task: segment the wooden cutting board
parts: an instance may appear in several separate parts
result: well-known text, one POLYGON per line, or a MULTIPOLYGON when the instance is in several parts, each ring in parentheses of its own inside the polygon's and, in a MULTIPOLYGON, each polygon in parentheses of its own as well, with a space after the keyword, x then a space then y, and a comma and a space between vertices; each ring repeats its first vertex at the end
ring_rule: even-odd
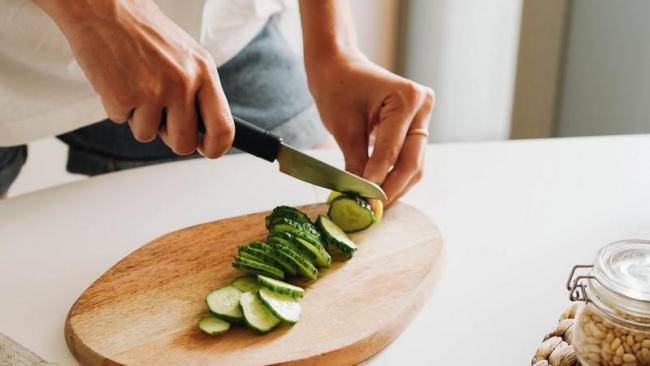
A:
MULTIPOLYGON (((306 287, 301 320, 295 326, 282 326, 266 335, 258 335, 245 328, 233 328, 224 335, 213 337, 202 333, 196 326, 197 320, 208 311, 203 298, 211 290, 227 284, 241 273, 230 266, 238 244, 266 237, 265 212, 221 220, 191 227, 167 234, 150 242, 116 264, 87 289, 71 308, 65 326, 67 346, 83 365, 260 365, 264 364, 339 365, 355 364, 368 358, 384 347, 402 331, 423 304, 435 283, 443 260, 441 235, 429 218, 411 206, 401 203, 386 211, 382 223, 351 236, 360 246, 352 260, 334 263, 331 269, 321 271, 316 281, 309 283, 297 283, 306 287)), ((326 212, 323 204, 302 207, 311 216, 326 212)))

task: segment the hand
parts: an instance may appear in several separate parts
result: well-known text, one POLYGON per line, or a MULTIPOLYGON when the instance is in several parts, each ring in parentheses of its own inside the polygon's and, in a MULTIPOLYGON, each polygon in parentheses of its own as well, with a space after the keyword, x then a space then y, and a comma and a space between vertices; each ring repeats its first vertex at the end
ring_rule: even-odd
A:
POLYGON ((347 170, 381 185, 388 197, 387 204, 391 205, 421 179, 423 162, 426 149, 427 137, 420 134, 408 134, 412 129, 427 129, 435 98, 433 90, 391 73, 374 64, 358 52, 348 52, 324 58, 320 57, 306 61, 308 80, 324 124, 333 135, 344 155, 347 170), (375 138, 372 155, 368 156, 369 142, 372 134, 375 138))
POLYGON ((216 66, 210 54, 177 25, 164 15, 152 0, 40 0, 36 2, 51 16, 66 36, 77 61, 88 79, 101 98, 108 117, 116 123, 128 122, 136 139, 142 142, 151 142, 158 134, 177 155, 188 155, 198 150, 207 157, 214 158, 222 155, 231 145, 234 135, 234 126, 228 105, 220 84, 216 66), (197 129, 197 112, 205 124, 205 137, 200 141, 197 129))

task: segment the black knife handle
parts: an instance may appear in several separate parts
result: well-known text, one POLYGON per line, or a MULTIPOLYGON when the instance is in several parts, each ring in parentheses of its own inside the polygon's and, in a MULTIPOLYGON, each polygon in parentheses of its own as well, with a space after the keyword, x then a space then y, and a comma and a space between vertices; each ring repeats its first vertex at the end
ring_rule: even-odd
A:
MULTIPOLYGON (((235 134, 233 146, 243 151, 268 161, 271 162, 275 161, 278 155, 281 143, 281 138, 264 129, 258 127, 250 122, 245 121, 238 117, 233 116, 235 128, 235 134)), ((204 133, 205 129, 202 121, 199 119, 199 130, 204 133)))

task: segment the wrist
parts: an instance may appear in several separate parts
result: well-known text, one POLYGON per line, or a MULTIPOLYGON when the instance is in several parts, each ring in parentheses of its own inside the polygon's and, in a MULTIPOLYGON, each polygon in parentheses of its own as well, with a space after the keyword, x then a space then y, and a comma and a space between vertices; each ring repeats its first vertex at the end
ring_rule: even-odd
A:
POLYGON ((88 0, 34 0, 34 3, 49 15, 64 33, 70 29, 76 27, 96 23, 99 18, 105 19, 114 17, 119 7, 119 0, 104 0, 100 1, 88 0))
POLYGON ((356 63, 367 61, 367 57, 355 46, 348 47, 347 45, 343 46, 338 45, 334 46, 320 48, 311 52, 305 50, 304 57, 305 68, 307 76, 308 85, 313 94, 317 86, 323 81, 332 80, 333 76, 337 74, 337 71, 356 63))

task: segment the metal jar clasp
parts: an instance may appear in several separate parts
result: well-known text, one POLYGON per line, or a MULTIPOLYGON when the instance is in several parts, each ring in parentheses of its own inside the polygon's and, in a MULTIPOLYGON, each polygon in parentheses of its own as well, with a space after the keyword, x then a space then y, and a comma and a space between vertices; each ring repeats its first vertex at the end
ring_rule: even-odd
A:
MULTIPOLYGON (((569 299, 572 301, 578 301, 591 302, 585 290, 586 286, 586 280, 593 279, 595 280, 595 277, 589 274, 585 275, 580 275, 577 271, 581 269, 592 269, 594 265, 575 265, 572 269, 566 285, 567 289, 569 292, 569 299)), ((591 271, 587 272, 591 274, 591 271)))

